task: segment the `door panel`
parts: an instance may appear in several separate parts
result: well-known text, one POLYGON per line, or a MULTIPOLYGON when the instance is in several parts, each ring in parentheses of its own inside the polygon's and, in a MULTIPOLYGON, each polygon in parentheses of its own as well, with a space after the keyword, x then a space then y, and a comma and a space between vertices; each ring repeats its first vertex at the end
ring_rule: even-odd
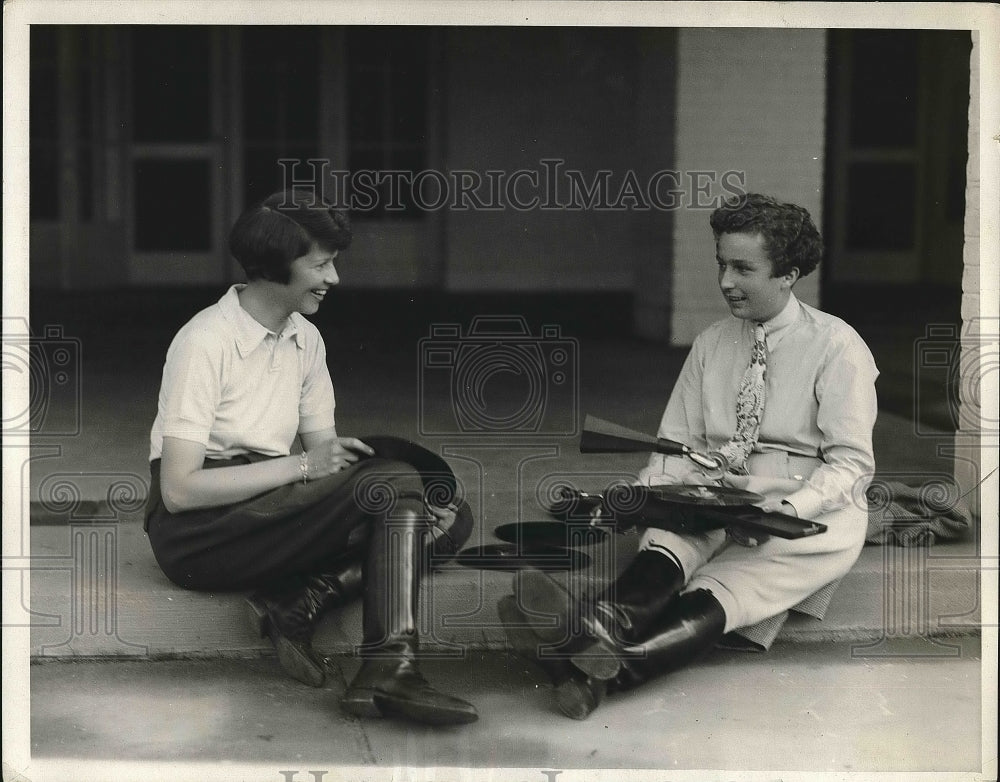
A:
POLYGON ((958 287, 961 281, 969 70, 970 33, 961 31, 894 30, 836 30, 830 32, 830 72, 827 239, 830 261, 824 268, 828 283, 934 283, 958 287))
POLYGON ((127 55, 131 65, 126 86, 129 123, 128 159, 125 178, 130 283, 141 285, 200 285, 225 281, 224 223, 227 217, 223 192, 222 98, 224 91, 221 68, 223 31, 215 27, 154 26, 130 29, 127 55))

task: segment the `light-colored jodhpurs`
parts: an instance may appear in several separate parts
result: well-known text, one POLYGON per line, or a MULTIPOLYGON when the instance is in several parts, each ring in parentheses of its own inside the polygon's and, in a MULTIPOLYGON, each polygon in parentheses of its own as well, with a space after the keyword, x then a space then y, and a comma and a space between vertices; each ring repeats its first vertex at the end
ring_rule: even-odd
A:
MULTIPOLYGON (((865 540, 868 516, 863 491, 859 491, 853 504, 813 518, 829 528, 824 533, 795 540, 773 538, 750 548, 727 538, 725 530, 714 530, 700 535, 682 534, 656 529, 647 529, 639 548, 671 552, 682 567, 687 581, 684 592, 709 589, 726 611, 726 633, 765 620, 795 606, 818 590, 843 577, 857 560, 865 540)), ((764 495, 768 499, 780 499, 796 491, 821 460, 776 452, 751 455, 747 465, 749 476, 723 480, 728 484, 764 495)))

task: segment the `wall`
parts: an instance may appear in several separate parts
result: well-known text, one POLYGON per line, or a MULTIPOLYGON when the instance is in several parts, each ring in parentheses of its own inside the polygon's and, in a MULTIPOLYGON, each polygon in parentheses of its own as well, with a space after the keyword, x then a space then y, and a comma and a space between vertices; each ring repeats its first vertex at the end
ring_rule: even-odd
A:
MULTIPOLYGON (((983 317, 981 294, 981 276, 984 272, 980 258, 981 178, 980 133, 981 117, 980 79, 983 51, 980 34, 974 31, 970 65, 970 94, 968 144, 969 154, 966 172, 966 208, 965 213, 961 316, 962 320, 961 371, 959 390, 958 426, 955 436, 955 478, 960 492, 964 494, 977 485, 990 466, 983 463, 980 452, 983 441, 981 431, 984 424, 990 427, 993 443, 996 438, 996 408, 983 410, 984 406, 996 404, 996 371, 983 375, 979 361, 984 358, 981 346, 992 342, 991 355, 995 357, 997 349, 997 320, 983 317), (994 384, 990 389, 986 383, 994 384)), ((972 492, 968 497, 974 512, 978 515, 980 511, 979 492, 972 492)), ((997 294, 995 275, 991 278, 993 287, 985 290, 995 304, 997 294)), ((991 461, 996 461, 995 452, 991 461)))
MULTIPOLYGON (((600 169, 611 171, 608 190, 613 203, 628 171, 642 172, 658 162, 649 156, 658 154, 669 165, 670 145, 652 146, 636 135, 661 132, 640 119, 643 107, 638 82, 637 31, 628 29, 532 28, 512 29, 461 29, 448 35, 447 50, 446 167, 450 170, 544 171, 542 159, 563 159, 566 169, 578 169, 589 183, 600 169)), ((448 211, 445 215, 445 288, 454 291, 500 290, 517 291, 632 290, 637 257, 650 251, 641 234, 643 225, 655 217, 626 210, 515 209, 509 207, 494 211, 448 211)), ((561 191, 553 201, 566 204, 570 196, 560 175, 561 191)), ((643 100, 663 100, 655 95, 643 95, 643 100)))
MULTIPOLYGON (((819 225, 822 211, 825 116, 825 31, 819 30, 738 29, 682 29, 679 34, 676 166, 682 171, 746 171, 746 188, 805 206, 819 225)), ((673 309, 670 332, 670 343, 684 346, 713 321, 727 313, 716 283, 714 271, 714 247, 706 210, 689 208, 674 212, 673 263, 673 309)), ((795 294, 811 305, 818 301, 819 276, 816 272, 796 285, 795 294)))
MULTIPOLYGON (((641 110, 637 127, 637 145, 643 145, 650 161, 656 163, 656 170, 676 170, 675 149, 676 132, 677 48, 678 31, 642 30, 639 34, 639 70, 637 88, 641 110)), ((674 293, 672 244, 675 212, 654 210, 648 213, 637 213, 635 217, 643 223, 635 233, 635 240, 641 243, 641 250, 635 253, 634 303, 634 330, 637 335, 652 339, 665 340, 669 334, 674 293)))
MULTIPOLYGON (((434 168, 443 171, 543 171, 542 159, 560 159, 590 182, 599 171, 607 171, 611 201, 629 173, 644 184, 655 171, 738 166, 752 170, 751 184, 818 208, 823 117, 822 32, 710 31, 645 28, 444 28, 434 84, 434 168), (720 121, 725 111, 730 130, 720 121)), ((360 231, 347 286, 388 284, 459 291, 615 291, 635 293, 637 333, 665 340, 673 328, 678 342, 689 341, 700 326, 688 310, 705 320, 719 311, 714 285, 699 261, 711 259, 704 211, 585 209, 506 209, 495 211, 440 211, 428 222, 430 237, 398 230, 398 225, 360 231)), ((152 277, 126 247, 129 200, 124 188, 126 145, 118 135, 126 110, 119 35, 99 45, 102 81, 95 109, 106 144, 98 168, 101 232, 79 237, 65 221, 55 227, 60 241, 46 245, 52 226, 33 225, 33 262, 38 284, 72 288, 123 284, 154 285, 173 278, 158 265, 152 277), (113 257, 101 255, 100 247, 114 246, 113 257), (108 273, 94 275, 90 258, 108 273), (80 254, 81 243, 93 250, 80 254)), ((204 272, 213 280, 227 275, 225 258, 204 272)), ((334 157, 339 145, 326 139, 323 152, 334 157)), ((216 221, 227 230, 229 219, 221 207, 216 221)), ((188 275, 179 275, 175 283, 194 282, 188 275)), ((328 137, 335 137, 330 121, 324 127, 328 137)), ((230 165, 236 149, 222 155, 230 165)))

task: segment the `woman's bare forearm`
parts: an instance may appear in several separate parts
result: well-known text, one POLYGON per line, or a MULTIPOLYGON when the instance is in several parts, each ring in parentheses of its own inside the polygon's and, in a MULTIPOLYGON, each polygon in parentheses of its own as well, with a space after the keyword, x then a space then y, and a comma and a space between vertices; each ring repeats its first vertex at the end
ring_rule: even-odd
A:
POLYGON ((292 455, 249 464, 209 469, 197 469, 181 476, 174 477, 162 475, 162 497, 167 510, 173 513, 237 503, 295 481, 301 479, 300 456, 292 455))

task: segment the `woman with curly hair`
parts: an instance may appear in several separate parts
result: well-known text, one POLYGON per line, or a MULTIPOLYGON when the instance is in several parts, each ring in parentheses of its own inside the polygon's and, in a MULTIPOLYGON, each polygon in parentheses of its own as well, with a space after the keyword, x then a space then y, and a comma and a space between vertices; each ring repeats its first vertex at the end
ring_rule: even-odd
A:
POLYGON ((759 507, 821 522, 826 533, 794 540, 754 538, 720 529, 698 534, 647 529, 636 557, 609 587, 595 596, 576 595, 547 573, 532 570, 515 579, 515 595, 502 599, 499 610, 516 648, 538 648, 540 643, 557 644, 538 657, 554 680, 560 708, 566 716, 583 719, 599 704, 605 692, 629 688, 691 662, 724 638, 767 649, 791 608, 821 617, 838 582, 854 564, 863 546, 867 522, 865 491, 874 471, 872 435, 877 409, 874 384, 878 373, 872 355, 858 334, 842 320, 798 301, 792 290, 798 280, 815 269, 823 253, 820 234, 805 208, 749 193, 711 213, 719 287, 731 313, 697 336, 670 396, 657 435, 713 455, 720 469, 706 472, 688 459, 654 454, 638 478, 642 484, 713 484, 753 491, 766 497, 759 507), (560 618, 559 627, 550 627, 552 613, 560 618), (567 637, 574 626, 583 629, 576 637, 567 637))

